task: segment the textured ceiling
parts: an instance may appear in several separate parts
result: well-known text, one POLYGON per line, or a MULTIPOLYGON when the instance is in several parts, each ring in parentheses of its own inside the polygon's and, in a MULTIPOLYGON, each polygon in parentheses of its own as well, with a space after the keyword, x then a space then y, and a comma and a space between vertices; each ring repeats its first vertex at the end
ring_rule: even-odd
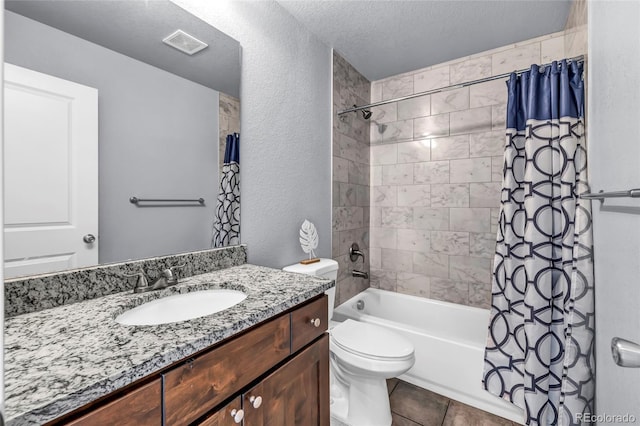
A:
POLYGON ((240 47, 238 42, 167 0, 140 1, 122 0, 96 0, 88 1, 66 0, 27 0, 9 1, 4 2, 6 9, 133 58, 219 91, 239 97, 240 73, 240 47), (189 56, 162 43, 162 39, 177 30, 181 29, 210 45, 193 56, 189 56))
POLYGON ((278 0, 280 4, 299 21, 326 43, 333 47, 367 78, 372 81, 532 38, 563 30, 571 4, 571 0, 543 0, 461 1, 457 0, 441 1, 428 0, 416 1, 323 1, 316 0, 298 1, 278 0))

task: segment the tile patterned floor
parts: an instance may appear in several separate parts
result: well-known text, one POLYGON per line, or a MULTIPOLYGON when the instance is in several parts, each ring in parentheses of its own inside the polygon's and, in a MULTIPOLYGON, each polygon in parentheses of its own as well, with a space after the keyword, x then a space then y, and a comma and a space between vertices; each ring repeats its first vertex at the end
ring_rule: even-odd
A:
POLYGON ((469 406, 397 379, 392 379, 387 382, 390 398, 393 421, 393 426, 519 426, 508 420, 469 406))

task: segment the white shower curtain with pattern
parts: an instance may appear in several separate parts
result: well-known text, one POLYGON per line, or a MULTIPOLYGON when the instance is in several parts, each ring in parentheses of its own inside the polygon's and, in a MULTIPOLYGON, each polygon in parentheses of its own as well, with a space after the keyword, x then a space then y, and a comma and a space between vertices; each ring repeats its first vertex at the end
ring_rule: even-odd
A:
POLYGON ((590 201, 581 199, 579 195, 588 191, 586 152, 584 134, 583 67, 580 63, 561 61, 541 70, 535 65, 520 76, 512 74, 508 86, 507 124, 503 182, 492 289, 492 302, 483 383, 486 390, 522 408, 527 425, 590 425, 586 415, 594 414, 594 391, 595 387, 593 245, 590 201))

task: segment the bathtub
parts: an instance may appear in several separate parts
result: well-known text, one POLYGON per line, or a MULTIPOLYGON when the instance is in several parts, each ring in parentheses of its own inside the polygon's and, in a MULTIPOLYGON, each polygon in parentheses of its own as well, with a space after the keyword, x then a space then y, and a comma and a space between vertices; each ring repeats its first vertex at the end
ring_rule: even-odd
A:
POLYGON ((370 288, 335 308, 332 320, 343 321, 349 318, 376 324, 395 331, 409 339, 414 344, 416 360, 414 367, 399 378, 404 381, 524 425, 523 412, 511 404, 483 390, 481 382, 484 362, 484 353, 489 317, 488 310, 444 302, 376 289, 370 288), (359 300, 364 301, 364 309, 360 311, 356 306, 359 300))

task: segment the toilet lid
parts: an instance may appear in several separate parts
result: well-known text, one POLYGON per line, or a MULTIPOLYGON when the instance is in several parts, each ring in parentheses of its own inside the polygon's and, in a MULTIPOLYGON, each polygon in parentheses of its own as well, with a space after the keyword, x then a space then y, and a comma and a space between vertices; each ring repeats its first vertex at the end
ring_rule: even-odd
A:
POLYGON ((304 274, 320 276, 328 272, 336 271, 338 268, 338 264, 336 260, 330 259, 322 258, 317 262, 309 264, 304 264, 298 263, 284 267, 283 270, 287 272, 291 272, 304 274))
POLYGON ((333 342, 346 350, 366 357, 387 358, 404 358, 412 355, 414 351, 413 345, 409 340, 398 334, 376 325, 348 319, 330 330, 333 342))

